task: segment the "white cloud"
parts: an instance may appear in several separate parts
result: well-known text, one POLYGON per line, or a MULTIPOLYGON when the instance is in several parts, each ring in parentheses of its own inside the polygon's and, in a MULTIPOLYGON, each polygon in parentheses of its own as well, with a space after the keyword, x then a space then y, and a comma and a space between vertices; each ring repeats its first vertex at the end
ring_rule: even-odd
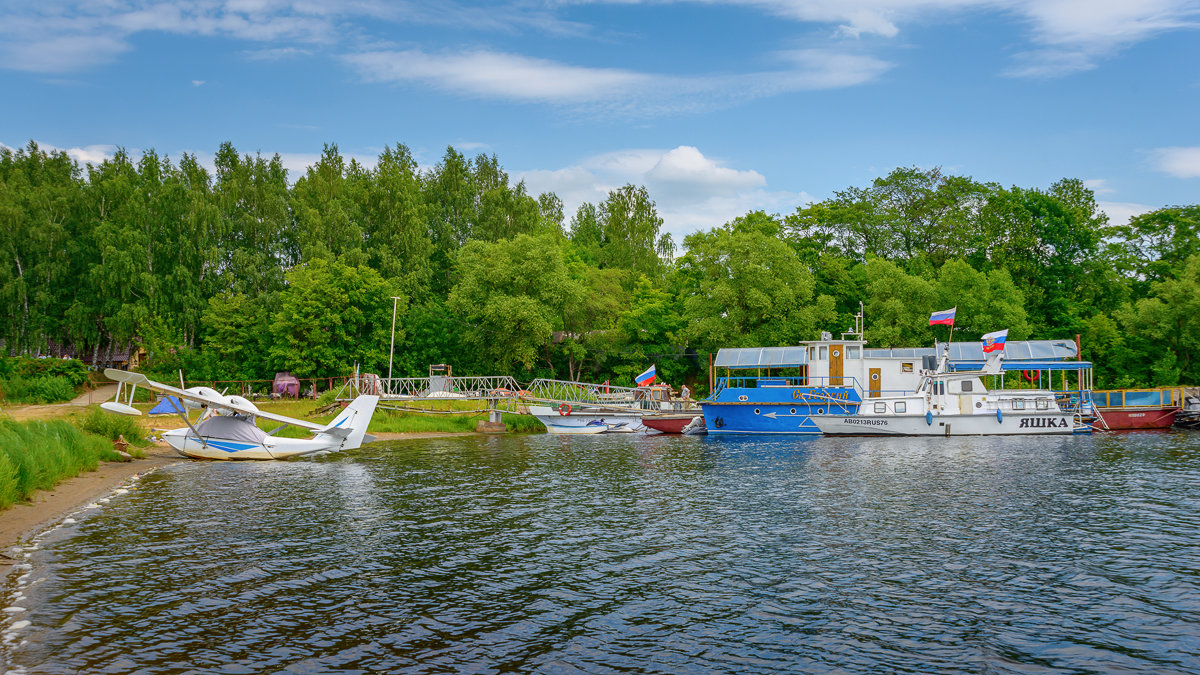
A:
POLYGON ((355 68, 366 80, 380 82, 405 82, 416 81, 452 92, 523 101, 581 103, 594 100, 621 91, 649 86, 651 78, 634 72, 616 69, 579 67, 517 55, 483 51, 442 54, 430 54, 417 50, 401 51, 379 51, 345 56, 344 60, 355 68))
POLYGON ((1109 224, 1118 226, 1127 224, 1132 217, 1154 210, 1159 207, 1150 206, 1144 204, 1125 202, 1118 202, 1098 201, 1097 204, 1100 210, 1104 212, 1109 218, 1109 224))
MULTIPOLYGON (((96 144, 79 147, 62 148, 45 142, 35 141, 40 150, 47 153, 64 152, 75 161, 85 164, 99 164, 116 154, 117 146, 105 144, 96 144)), ((12 151, 22 150, 26 147, 16 148, 0 142, 0 148, 7 148, 12 151)))
POLYGON ((1155 149, 1154 153, 1156 168, 1161 171, 1177 178, 1195 178, 1200 177, 1200 147, 1195 146, 1191 147, 1171 147, 1155 149))
POLYGON ((664 230, 672 234, 678 244, 685 235, 698 230, 719 226, 750 211, 760 209, 770 212, 787 213, 812 199, 807 194, 782 191, 767 191, 767 179, 757 171, 730 168, 689 145, 671 149, 627 149, 590 157, 575 165, 554 170, 535 170, 518 173, 516 179, 525 180, 530 193, 554 192, 562 199, 568 222, 582 203, 600 204, 609 192, 626 184, 644 185, 654 200, 659 214, 664 219, 664 230))
POLYGON ((720 105, 788 92, 854 86, 874 79, 891 67, 889 63, 864 55, 822 50, 796 50, 776 54, 784 67, 778 70, 730 75, 685 76, 579 66, 513 54, 484 51, 429 53, 417 50, 367 52, 343 56, 343 60, 369 82, 418 83, 456 94, 522 102, 573 105, 587 104, 591 113, 613 111, 642 115, 720 105))
POLYGON ((191 83, 193 87, 198 87, 203 86, 207 82, 203 80, 192 79, 191 83))
MULTIPOLYGON (((84 164, 99 164, 112 157, 118 149, 116 145, 99 144, 80 147, 74 147, 64 150, 68 155, 77 161, 84 164)), ((43 149, 49 149, 51 146, 42 145, 43 149)))

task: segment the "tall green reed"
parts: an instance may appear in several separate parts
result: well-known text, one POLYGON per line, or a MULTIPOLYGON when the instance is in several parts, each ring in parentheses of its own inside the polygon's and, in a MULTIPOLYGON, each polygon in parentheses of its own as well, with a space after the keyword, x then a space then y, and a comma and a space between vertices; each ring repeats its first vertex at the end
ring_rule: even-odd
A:
POLYGON ((6 508, 19 501, 27 500, 36 490, 49 490, 62 480, 96 469, 100 460, 115 460, 119 457, 105 439, 85 433, 65 420, 18 422, 8 419, 0 419, 0 508, 6 508))

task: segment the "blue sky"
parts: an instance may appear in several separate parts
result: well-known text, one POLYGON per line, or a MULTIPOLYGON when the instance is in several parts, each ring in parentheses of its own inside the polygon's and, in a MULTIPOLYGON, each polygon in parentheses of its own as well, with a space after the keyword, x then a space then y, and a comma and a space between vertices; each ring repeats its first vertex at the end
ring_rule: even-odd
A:
POLYGON ((424 167, 436 164, 448 144, 468 154, 495 153, 514 180, 524 179, 531 193, 554 190, 572 210, 627 182, 646 185, 676 240, 756 208, 783 214, 903 166, 934 167, 1007 186, 1044 187, 1065 176, 1086 180, 1114 222, 1163 205, 1200 203, 1200 0, 786 0, 425 2, 283 0, 43 2, 0 1, 0 144, 18 148, 32 139, 86 161, 99 161, 119 146, 168 154, 195 153, 207 164, 220 143, 229 140, 243 153, 281 154, 294 179, 328 142, 369 165, 384 146, 405 143, 424 167))

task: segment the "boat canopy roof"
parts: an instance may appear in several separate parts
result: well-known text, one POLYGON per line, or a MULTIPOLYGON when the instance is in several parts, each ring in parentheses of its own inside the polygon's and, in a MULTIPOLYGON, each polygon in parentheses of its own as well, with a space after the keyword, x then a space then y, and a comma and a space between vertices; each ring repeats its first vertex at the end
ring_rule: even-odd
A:
MULTIPOLYGON (((1029 341, 1008 341, 1005 347, 1004 361, 1056 361, 1077 357, 1077 349, 1073 340, 1031 340, 1029 341)), ((924 356, 938 356, 945 347, 945 343, 938 342, 936 348, 864 349, 865 358, 920 358, 924 356)), ((986 357, 982 350, 982 342, 950 343, 950 359, 951 363, 963 361, 985 361, 986 357)))
POLYGON ((797 367, 807 364, 807 348, 802 346, 750 348, 725 348, 719 350, 713 366, 737 369, 759 368, 774 367, 797 367))
MULTIPOLYGON (((737 369, 800 367, 808 363, 808 349, 803 346, 744 348, 727 348, 718 350, 713 366, 737 369)), ((1075 357, 1077 353, 1075 342, 1068 340, 1034 340, 1030 341, 1009 341, 1006 345, 1004 363, 1033 361, 1040 362, 1057 362, 1075 357)), ((863 349, 863 358, 886 359, 919 359, 924 356, 937 356, 945 343, 938 343, 936 348, 863 349)), ((985 359, 981 342, 950 343, 950 360, 952 365, 983 363, 985 359)), ((1019 367, 1014 364, 1010 369, 1035 369, 1037 364, 1024 364, 1019 367)), ((1061 370, 1061 363, 1053 367, 1061 370)))

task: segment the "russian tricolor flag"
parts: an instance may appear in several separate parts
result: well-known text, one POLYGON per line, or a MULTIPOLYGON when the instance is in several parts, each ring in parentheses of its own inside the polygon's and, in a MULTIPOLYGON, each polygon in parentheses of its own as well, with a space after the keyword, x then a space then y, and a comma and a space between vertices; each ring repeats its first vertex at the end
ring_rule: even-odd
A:
POLYGON ((1008 333, 1008 329, 1004 330, 982 335, 983 345, 982 349, 984 353, 989 353, 995 351, 1004 349, 1008 333))
POLYGON ((645 371, 636 377, 635 380, 638 386, 648 386, 653 383, 656 378, 656 369, 654 365, 652 365, 645 371))
POLYGON ((940 324, 953 326, 956 311, 956 307, 952 308, 953 309, 937 312, 935 312, 931 315, 929 325, 936 325, 940 324))

